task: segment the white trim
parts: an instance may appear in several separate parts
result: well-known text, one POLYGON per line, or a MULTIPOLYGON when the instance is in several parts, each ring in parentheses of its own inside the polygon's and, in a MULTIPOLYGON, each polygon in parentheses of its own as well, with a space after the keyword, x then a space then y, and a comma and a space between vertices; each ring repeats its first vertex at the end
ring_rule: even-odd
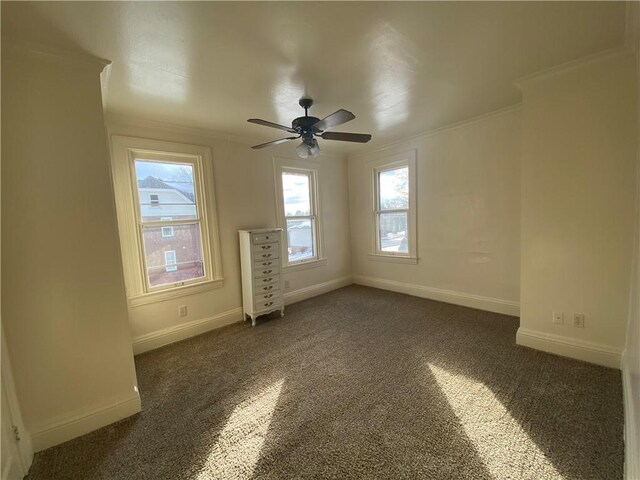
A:
MULTIPOLYGON (((417 174, 416 170, 417 156, 417 149, 413 149, 367 161, 371 172, 370 193, 372 215, 370 256, 395 257, 406 259, 417 259, 417 174), (407 213, 407 231, 408 254, 385 252, 379 249, 379 216, 386 212, 379 209, 379 176, 380 172, 396 169, 406 166, 408 170, 409 204, 407 209, 401 209, 407 213)), ((399 263, 413 263, 412 261, 404 262, 400 261, 399 263)))
POLYGON ((198 335, 233 323, 242 321, 242 308, 239 307, 234 309, 201 319, 196 320, 135 337, 133 340, 133 351, 135 355, 149 351, 166 345, 198 335))
POLYGON ((376 254, 367 254, 367 257, 369 260, 376 261, 393 263, 412 264, 418 264, 418 258, 410 256, 388 255, 378 253, 376 254))
POLYGON ((372 156, 400 146, 404 146, 409 143, 417 141, 442 133, 452 130, 463 128, 475 123, 487 120, 491 118, 521 110, 523 103, 518 103, 509 106, 468 118, 463 120, 427 130, 417 134, 387 143, 383 145, 360 150, 354 153, 348 155, 348 158, 360 158, 364 156, 372 156))
POLYGON ((3 418, 2 421, 4 423, 10 420, 18 429, 20 440, 17 445, 19 456, 18 461, 21 469, 26 476, 28 472, 33 460, 34 453, 31 434, 25 427, 16 390, 6 338, 4 331, 4 326, 0 327, 1 333, 1 359, 0 363, 2 388, 7 402, 8 411, 11 418, 3 418))
POLYGON ((122 115, 111 113, 107 113, 105 119, 108 129, 114 129, 114 127, 131 128, 139 128, 151 130, 161 133, 177 134, 188 135, 196 137, 226 141, 233 143, 244 145, 253 145, 261 141, 258 137, 245 137, 203 128, 187 126, 127 115, 122 115))
POLYGON ((520 88, 524 85, 532 82, 568 72, 586 65, 606 60, 620 55, 634 53, 628 46, 624 45, 610 49, 576 59, 521 77, 512 82, 520 88))
POLYGON ((213 170, 213 161, 210 147, 121 135, 111 135, 111 157, 112 173, 123 265, 128 296, 131 304, 137 305, 182 296, 184 287, 206 285, 206 289, 221 287, 223 283, 218 221, 213 170), (206 279, 197 279, 172 286, 154 287, 147 286, 145 259, 142 245, 138 195, 133 163, 136 155, 143 155, 158 161, 169 160, 193 164, 196 193, 200 218, 193 221, 200 223, 203 260, 205 267, 206 279), (143 303, 136 300, 142 297, 146 297, 143 303), (167 292, 167 295, 158 295, 159 292, 167 292), (176 289, 181 291, 175 294, 176 289))
POLYGON ((310 260, 306 261, 302 261, 288 265, 284 265, 280 268, 282 268, 283 273, 288 273, 295 272, 308 269, 327 265, 327 258, 321 258, 319 259, 310 260))
POLYGON ((3 46, 3 54, 10 52, 16 52, 34 54, 43 58, 73 65, 77 67, 88 68, 95 71, 102 72, 104 68, 112 63, 110 60, 105 59, 87 54, 78 52, 74 52, 50 45, 3 35, 1 39, 3 46))
POLYGON ((168 290, 164 290, 132 296, 129 296, 128 301, 130 307, 137 307, 156 303, 172 299, 195 294, 223 287, 224 279, 216 279, 214 280, 178 287, 168 290))
POLYGON ((32 434, 33 449, 37 452, 49 448, 88 433, 135 414, 141 411, 141 401, 137 390, 133 395, 110 403, 88 412, 84 411, 68 415, 64 418, 48 425, 38 430, 32 434))
POLYGON ((284 294, 284 302, 286 306, 303 300, 324 294, 329 292, 353 284, 352 277, 348 276, 347 276, 321 283, 289 292, 284 294))
POLYGON ((621 349, 602 344, 585 341, 569 337, 532 330, 521 327, 517 331, 515 344, 595 364, 613 368, 620 369, 621 363, 621 349))
POLYGON ((622 376, 623 392, 624 414, 624 432, 625 454, 625 480, 635 480, 640 478, 640 449, 638 434, 639 432, 637 420, 639 412, 634 411, 635 405, 632 395, 632 383, 630 370, 628 364, 628 359, 626 349, 622 354, 622 376))
POLYGON ((513 316, 519 316, 520 310, 520 306, 519 302, 493 298, 484 296, 460 292, 383 279, 356 275, 353 278, 353 283, 396 292, 419 297, 478 309, 513 316))
MULTIPOLYGON (((283 232, 283 238, 281 242, 281 264, 284 271, 295 271, 297 266, 299 269, 312 268, 307 265, 316 262, 321 262, 327 260, 324 251, 324 228, 321 187, 320 162, 311 160, 292 159, 283 157, 273 157, 274 178, 276 198, 276 222, 283 232), (300 217, 311 217, 314 248, 315 255, 312 259, 290 262, 288 256, 288 241, 287 218, 284 209, 283 187, 282 182, 282 172, 296 173, 296 170, 309 177, 311 215, 305 215, 300 217)), ((322 264, 318 263, 314 267, 322 264)))

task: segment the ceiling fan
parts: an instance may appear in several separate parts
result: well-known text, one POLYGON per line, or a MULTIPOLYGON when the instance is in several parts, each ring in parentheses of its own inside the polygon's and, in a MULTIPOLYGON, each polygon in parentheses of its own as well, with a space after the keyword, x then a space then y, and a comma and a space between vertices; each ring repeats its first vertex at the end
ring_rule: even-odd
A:
POLYGON ((338 132, 332 132, 326 131, 354 119, 355 115, 347 110, 341 109, 333 113, 321 120, 306 113, 313 104, 313 100, 308 97, 304 97, 299 100, 299 104, 305 111, 305 116, 294 119, 291 128, 261 119, 249 119, 248 122, 279 129, 297 135, 253 146, 252 149, 258 149, 302 138, 302 142, 296 149, 298 156, 302 158, 319 155, 320 148, 315 136, 330 140, 365 143, 371 139, 371 134, 365 134, 338 132))

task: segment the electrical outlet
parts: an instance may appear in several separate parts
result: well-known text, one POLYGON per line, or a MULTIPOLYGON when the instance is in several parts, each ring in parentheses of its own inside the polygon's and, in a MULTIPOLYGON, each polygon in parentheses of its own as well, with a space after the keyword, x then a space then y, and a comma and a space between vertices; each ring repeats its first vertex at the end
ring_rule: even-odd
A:
POLYGON ((554 311, 553 313, 552 320, 554 324, 562 324, 564 323, 563 312, 558 312, 554 311))
POLYGON ((573 318, 573 326, 579 328, 585 328, 585 318, 584 314, 574 313, 573 318))
POLYGON ((290 281, 285 279, 284 284, 285 289, 289 289, 290 287, 290 281))
POLYGON ((179 307, 179 316, 182 317, 183 317, 187 316, 188 310, 186 305, 183 305, 179 307))

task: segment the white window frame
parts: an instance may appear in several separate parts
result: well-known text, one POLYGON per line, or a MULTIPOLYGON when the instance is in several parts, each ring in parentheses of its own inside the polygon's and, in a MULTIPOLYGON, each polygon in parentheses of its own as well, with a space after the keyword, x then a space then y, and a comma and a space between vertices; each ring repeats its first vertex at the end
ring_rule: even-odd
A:
MULTIPOLYGON (((113 135, 111 160, 124 270, 129 304, 133 307, 200 292, 223 286, 217 216, 213 178, 213 166, 210 148, 208 147, 117 135, 113 135), (135 159, 193 164, 194 186, 198 211, 198 219, 192 223, 200 223, 201 244, 205 277, 153 287, 148 284, 143 246, 139 199, 135 171, 135 159)), ((186 220, 161 221, 157 225, 172 227, 186 220)))
POLYGON ((149 194, 149 198, 150 206, 154 207, 158 207, 160 206, 159 199, 159 194, 149 194), (152 197, 156 196, 155 201, 152 197))
POLYGON ((164 251, 165 263, 165 271, 168 272, 173 272, 177 271, 177 264, 178 266, 176 251, 174 250, 166 250, 168 251, 164 251), (167 258, 171 256, 173 257, 172 261, 167 258), (170 254, 172 255, 167 255, 170 254))
POLYGON ((320 163, 314 161, 274 157, 274 170, 277 213, 276 212, 278 226, 283 229, 282 242, 281 262, 283 270, 292 271, 326 265, 323 248, 323 238, 320 179, 320 163), (311 215, 293 217, 285 215, 282 179, 282 173, 304 174, 309 176, 311 215), (312 227, 314 250, 315 257, 289 262, 288 245, 287 220, 292 218, 312 218, 312 227))
MULTIPOLYGON (((174 228, 173 224, 169 226, 161 226, 161 234, 162 238, 173 238, 175 235, 174 228)), ((171 217, 161 217, 161 221, 163 222, 167 221, 171 221, 174 219, 171 217)))
POLYGON ((370 162, 371 176, 372 221, 371 252, 368 258, 372 260, 411 264, 416 264, 418 260, 417 253, 416 175, 416 151, 412 150, 370 162), (407 231, 408 253, 382 251, 380 246, 379 225, 379 218, 382 213, 392 213, 396 210, 379 210, 379 173, 403 167, 408 167, 409 201, 408 209, 400 209, 396 211, 407 211, 407 231))

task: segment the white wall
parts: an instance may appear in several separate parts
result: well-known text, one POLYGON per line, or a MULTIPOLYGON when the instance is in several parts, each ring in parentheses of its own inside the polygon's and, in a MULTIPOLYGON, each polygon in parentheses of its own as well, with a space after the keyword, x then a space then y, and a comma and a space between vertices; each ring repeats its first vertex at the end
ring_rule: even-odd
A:
MULTIPOLYGON (((249 145, 228 141, 202 131, 119 117, 110 117, 109 122, 109 134, 122 135, 209 146, 212 150, 224 286, 217 289, 146 305, 130 306, 129 312, 135 351, 140 352, 228 323, 241 320, 241 285, 238 230, 247 228, 276 227, 276 203, 273 155, 295 158, 293 146, 252 151, 249 145), (188 317, 178 317, 179 305, 188 305, 188 317)), ((289 302, 350 284, 349 214, 347 182, 347 163, 344 157, 322 152, 320 174, 324 231, 324 252, 328 262, 324 265, 284 274, 284 279, 290 281, 290 287, 285 292, 285 300, 289 302)))
POLYGON ((523 92, 521 283, 521 324, 517 340, 520 344, 619 368, 627 320, 635 214, 637 137, 635 68, 634 57, 629 51, 620 50, 612 54, 601 56, 523 80, 520 84, 523 92), (572 326, 573 312, 585 314, 585 329, 572 326), (564 311, 564 325, 552 324, 552 311, 564 311))
POLYGON ((349 160, 349 191, 350 195, 353 271, 355 282, 494 311, 517 315, 519 298, 520 172, 519 146, 521 113, 517 107, 506 110, 396 144, 386 149, 352 156, 349 160), (417 150, 417 255, 419 259, 417 265, 382 262, 370 259, 373 231, 371 162, 411 149, 417 150))
POLYGON ((2 40, 2 319, 19 399, 26 426, 33 436, 33 446, 36 451, 132 414, 140 409, 133 359, 109 170, 108 146, 104 128, 99 77, 103 64, 95 60, 45 51, 39 53, 2 40))

